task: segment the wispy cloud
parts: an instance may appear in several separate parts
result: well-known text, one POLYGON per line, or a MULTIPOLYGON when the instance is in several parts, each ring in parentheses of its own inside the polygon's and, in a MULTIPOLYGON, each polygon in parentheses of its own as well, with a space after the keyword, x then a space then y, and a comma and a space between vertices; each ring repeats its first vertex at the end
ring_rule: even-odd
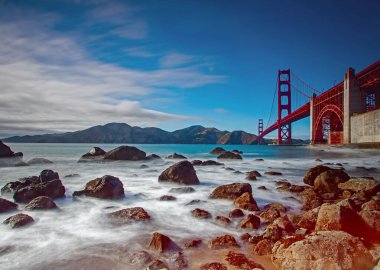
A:
POLYGON ((181 53, 176 52, 172 52, 165 55, 160 59, 160 63, 161 67, 166 68, 170 68, 174 67, 183 66, 191 63, 194 62, 197 58, 194 56, 189 55, 181 53))
POLYGON ((134 47, 129 47, 124 49, 124 50, 129 56, 145 58, 148 58, 156 56, 158 54, 153 53, 143 46, 132 46, 134 47))
MULTIPOLYGON (((180 121, 191 118, 184 115, 178 115, 142 107, 142 101, 168 89, 186 89, 223 81, 223 77, 206 74, 199 70, 197 66, 190 66, 166 65, 166 68, 147 71, 123 67, 116 64, 101 62, 93 58, 81 41, 79 34, 72 32, 68 35, 54 30, 54 25, 61 20, 60 16, 44 13, 28 12, 0 22, 0 137, 29 133, 61 132, 85 128, 92 125, 110 122, 125 122, 135 125, 156 125, 164 121, 180 121)), ((98 18, 106 18, 107 11, 103 16, 98 18)))

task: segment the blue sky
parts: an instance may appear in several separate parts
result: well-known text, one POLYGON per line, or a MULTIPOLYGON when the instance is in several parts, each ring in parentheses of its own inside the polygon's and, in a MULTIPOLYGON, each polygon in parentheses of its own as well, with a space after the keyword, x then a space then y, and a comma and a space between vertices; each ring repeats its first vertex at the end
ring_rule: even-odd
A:
MULTIPOLYGON (((266 125, 269 116, 278 69, 290 69, 314 88, 325 90, 342 80, 345 71, 350 65, 359 71, 380 58, 380 18, 378 14, 380 2, 376 1, 247 1, 106 1, 102 0, 10 1, 2 0, 0 4, 0 92, 0 137, 16 135, 71 131, 109 122, 122 122, 142 126, 157 126, 170 131, 195 124, 200 124, 226 130, 244 130, 257 134, 257 118, 263 118, 266 125)), ((295 137, 308 138, 308 119, 295 123, 293 131, 295 137)))

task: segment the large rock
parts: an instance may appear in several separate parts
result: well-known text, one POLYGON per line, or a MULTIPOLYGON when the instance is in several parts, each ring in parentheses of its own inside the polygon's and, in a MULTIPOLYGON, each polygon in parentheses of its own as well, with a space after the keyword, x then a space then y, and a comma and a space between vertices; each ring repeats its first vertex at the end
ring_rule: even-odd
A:
POLYGON ((375 180, 366 178, 354 178, 342 183, 340 183, 338 184, 338 188, 343 191, 348 190, 356 193, 357 192, 369 190, 374 187, 377 183, 375 180))
POLYGON ((201 219, 206 219, 211 218, 211 214, 207 211, 199 208, 196 208, 191 211, 191 212, 194 217, 201 219))
POLYGON ((278 269, 305 270, 313 269, 314 270, 334 269, 347 270, 372 270, 373 265, 372 260, 372 256, 363 244, 359 239, 345 232, 339 231, 321 231, 310 234, 304 239, 299 239, 302 237, 293 237, 276 242, 273 248, 272 262, 278 269))
POLYGON ((235 153, 227 151, 222 153, 216 158, 221 159, 236 159, 241 160, 242 158, 240 154, 235 153))
POLYGON ((210 194, 209 198, 214 199, 226 199, 233 200, 241 196, 244 192, 252 193, 252 188, 250 184, 246 183, 231 183, 233 184, 228 184, 219 186, 213 190, 214 191, 210 194))
POLYGON ((104 158, 106 160, 125 160, 134 161, 145 160, 146 158, 146 152, 142 151, 135 147, 129 146, 121 146, 105 153, 104 158))
POLYGON ((158 179, 159 182, 171 182, 179 184, 191 185, 195 185, 199 184, 199 180, 194 169, 193 165, 188 161, 181 161, 171 166, 161 173, 161 174, 158 179))
POLYGON ((127 223, 130 221, 143 221, 148 220, 150 219, 150 215, 146 212, 144 208, 140 207, 134 207, 132 208, 128 208, 116 211, 109 214, 110 217, 113 218, 116 223, 127 223))
POLYGON ((0 139, 0 158, 12 158, 18 156, 20 155, 15 155, 15 154, 8 145, 4 144, 0 139))
POLYGON ((334 169, 332 170, 328 170, 320 174, 315 178, 314 185, 315 190, 316 190, 321 193, 337 193, 339 189, 338 188, 338 184, 343 183, 349 180, 351 178, 342 170, 338 169, 334 169))
POLYGON ((227 151, 223 148, 221 147, 217 147, 213 149, 210 153, 211 154, 218 154, 218 155, 223 153, 227 151))
POLYGON ((371 229, 375 231, 376 231, 378 235, 380 232, 380 200, 378 199, 371 199, 371 200, 363 204, 361 207, 360 215, 362 218, 371 229))
POLYGON ((239 226, 243 229, 258 229, 260 226, 260 218, 252 214, 250 214, 240 222, 239 226))
POLYGON ((9 146, 5 145, 0 139, 0 167, 15 166, 27 166, 27 164, 22 161, 23 154, 21 152, 17 153, 14 153, 9 146))
POLYGON ((152 236, 152 238, 149 245, 150 248, 157 251, 161 253, 166 252, 172 252, 181 251, 181 248, 171 239, 167 236, 157 232, 154 232, 152 236))
POLYGON ((180 154, 174 153, 172 154, 167 156, 166 158, 169 159, 187 159, 186 157, 180 154))
POLYGON ((1 193, 2 195, 6 194, 10 194, 13 195, 16 191, 16 190, 20 188, 25 187, 33 183, 38 183, 39 181, 39 177, 37 176, 30 176, 32 177, 28 177, 22 178, 17 181, 7 183, 4 187, 1 188, 1 193))
POLYGON ((218 236, 210 240, 209 239, 208 246, 213 249, 218 249, 234 247, 239 247, 239 246, 234 237, 230 235, 226 234, 227 235, 218 236))
POLYGON ((79 161, 80 162, 90 161, 101 160, 105 157, 103 156, 107 153, 102 148, 98 147, 93 147, 90 151, 83 155, 81 157, 79 161))
POLYGON ((30 224, 34 222, 34 219, 28 215, 21 213, 20 213, 6 219, 4 222, 4 224, 8 224, 9 226, 13 228, 17 228, 25 226, 30 224))
POLYGON ((326 166, 322 165, 320 165, 309 169, 303 179, 304 183, 309 185, 314 186, 314 182, 316 177, 323 172, 324 172, 331 169, 330 168, 326 166))
POLYGON ((72 196, 79 196, 83 195, 93 197, 104 199, 116 199, 124 197, 124 190, 123 183, 116 177, 108 175, 104 175, 106 176, 89 181, 86 185, 84 190, 80 191, 75 191, 72 196))
POLYGON ((53 209, 57 208, 57 206, 53 200, 49 197, 45 196, 39 196, 28 203, 25 207, 26 210, 42 210, 53 209))
POLYGON ((309 188, 310 189, 306 189, 300 193, 299 194, 302 201, 302 210, 309 210, 317 207, 321 205, 323 200, 322 199, 313 189, 309 188))
POLYGON ((252 196, 252 194, 248 192, 246 192, 234 200, 234 205, 239 208, 250 211, 258 211, 260 210, 256 202, 252 196))
POLYGON ((0 213, 3 213, 15 210, 17 209, 17 204, 14 203, 5 199, 1 198, 0 199, 0 213))

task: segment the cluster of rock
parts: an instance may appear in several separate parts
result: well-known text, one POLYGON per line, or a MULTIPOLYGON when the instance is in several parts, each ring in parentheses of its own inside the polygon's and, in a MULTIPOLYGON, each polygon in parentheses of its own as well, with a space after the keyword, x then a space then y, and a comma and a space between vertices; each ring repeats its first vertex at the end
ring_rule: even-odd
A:
POLYGON ((220 159, 234 159, 241 160, 242 158, 241 153, 242 155, 242 151, 236 150, 228 151, 221 147, 217 147, 211 151, 210 154, 218 155, 217 158, 220 159))

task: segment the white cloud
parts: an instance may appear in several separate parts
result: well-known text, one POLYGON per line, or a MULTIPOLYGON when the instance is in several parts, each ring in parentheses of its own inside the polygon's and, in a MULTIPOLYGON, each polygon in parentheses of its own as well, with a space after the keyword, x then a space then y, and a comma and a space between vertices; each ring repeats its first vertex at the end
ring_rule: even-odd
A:
POLYGON ((143 46, 137 46, 133 47, 129 47, 124 49, 124 50, 129 56, 145 58, 148 58, 156 56, 156 54, 151 52, 148 50, 143 46))
POLYGON ((197 57, 181 53, 176 52, 172 52, 167 54, 160 59, 160 63, 161 67, 166 68, 170 68, 174 67, 183 66, 191 63, 195 61, 197 57))
POLYGON ((105 63, 92 59, 74 32, 67 35, 52 30, 53 25, 61 19, 51 14, 25 14, 15 19, 0 22, 0 137, 15 135, 69 131, 85 128, 89 126, 110 122, 126 122, 133 125, 156 125, 164 121, 179 121, 191 118, 186 116, 167 113, 145 108, 141 105, 141 101, 173 88, 180 88, 185 89, 223 81, 223 77, 209 75, 201 72, 196 66, 176 67, 146 71, 127 68, 113 64, 105 63))

